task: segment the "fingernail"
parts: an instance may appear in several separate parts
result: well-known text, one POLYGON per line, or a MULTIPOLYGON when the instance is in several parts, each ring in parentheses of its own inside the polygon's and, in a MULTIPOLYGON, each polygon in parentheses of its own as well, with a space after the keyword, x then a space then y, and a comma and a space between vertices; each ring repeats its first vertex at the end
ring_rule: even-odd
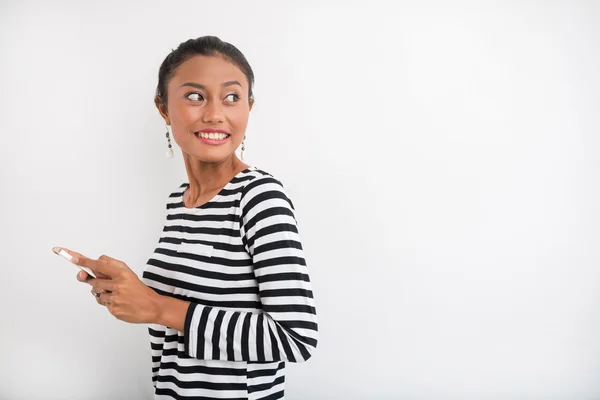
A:
POLYGON ((72 262, 77 264, 79 261, 80 260, 76 257, 73 257, 71 261, 72 261, 72 262))

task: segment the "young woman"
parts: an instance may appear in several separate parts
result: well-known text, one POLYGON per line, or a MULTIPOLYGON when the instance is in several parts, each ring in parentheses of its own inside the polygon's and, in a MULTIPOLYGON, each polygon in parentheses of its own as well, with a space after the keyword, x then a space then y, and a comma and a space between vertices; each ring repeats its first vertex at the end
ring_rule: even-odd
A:
POLYGON ((148 323, 152 357, 152 373, 156 399, 279 399, 284 397, 285 362, 302 362, 309 359, 317 346, 317 322, 312 290, 292 204, 281 183, 269 173, 246 164, 237 157, 235 152, 241 144, 243 153, 246 127, 253 104, 253 72, 245 57, 236 47, 212 35, 183 42, 167 56, 160 67, 155 103, 167 126, 168 156, 172 156, 169 130, 181 149, 189 181, 178 186, 167 199, 165 225, 157 247, 147 264, 142 280, 123 262, 104 255, 95 260, 71 251, 76 264, 90 268, 98 274, 97 280, 82 271, 77 275, 78 280, 89 283, 98 303, 120 320, 133 323, 148 323))

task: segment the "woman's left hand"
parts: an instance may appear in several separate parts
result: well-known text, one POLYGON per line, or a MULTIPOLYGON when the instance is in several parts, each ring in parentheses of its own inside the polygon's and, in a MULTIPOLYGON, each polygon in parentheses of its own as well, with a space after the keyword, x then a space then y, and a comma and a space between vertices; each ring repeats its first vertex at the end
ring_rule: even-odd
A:
POLYGON ((111 314, 120 320, 132 323, 152 323, 156 321, 160 311, 160 295, 143 283, 139 278, 136 273, 131 270, 127 264, 122 261, 103 255, 96 260, 84 256, 78 253, 68 250, 76 259, 72 261, 78 265, 90 268, 93 272, 97 272, 109 278, 90 278, 85 281, 92 286, 92 294, 101 293, 96 298, 97 303, 105 306, 111 314))

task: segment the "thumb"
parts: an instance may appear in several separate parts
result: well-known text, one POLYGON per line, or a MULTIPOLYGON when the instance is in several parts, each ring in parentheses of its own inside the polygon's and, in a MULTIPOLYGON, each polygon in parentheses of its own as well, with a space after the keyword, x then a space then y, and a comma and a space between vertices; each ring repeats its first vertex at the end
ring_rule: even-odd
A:
MULTIPOLYGON (((77 280, 81 282, 87 282, 88 280, 93 278, 93 277, 89 275, 86 271, 80 270, 78 274, 77 275, 77 280)), ((111 279, 110 277, 104 274, 94 271, 96 275, 98 278, 107 279, 111 279)))

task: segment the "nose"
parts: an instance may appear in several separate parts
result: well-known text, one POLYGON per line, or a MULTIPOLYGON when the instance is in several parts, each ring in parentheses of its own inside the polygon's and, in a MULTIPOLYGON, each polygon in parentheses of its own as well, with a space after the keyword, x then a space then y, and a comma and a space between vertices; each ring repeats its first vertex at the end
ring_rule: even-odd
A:
POLYGON ((219 101, 212 100, 207 102, 206 106, 204 108, 204 112, 202 118, 203 122, 208 123, 219 123, 223 122, 224 118, 222 106, 219 101))

